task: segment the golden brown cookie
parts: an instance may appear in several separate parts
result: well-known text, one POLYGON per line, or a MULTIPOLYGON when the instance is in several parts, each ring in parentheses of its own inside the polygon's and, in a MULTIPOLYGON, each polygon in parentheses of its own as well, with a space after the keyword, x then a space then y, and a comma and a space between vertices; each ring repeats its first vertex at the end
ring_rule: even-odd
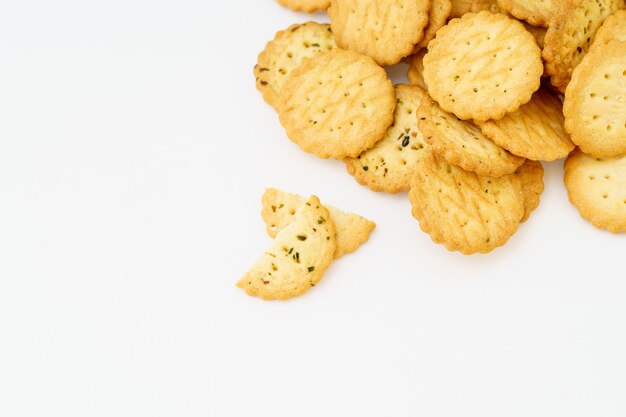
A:
POLYGON ((428 24, 424 31, 424 34, 421 42, 414 47, 413 53, 417 53, 421 48, 426 48, 429 43, 435 36, 437 31, 446 24, 446 22, 450 14, 452 7, 450 0, 432 0, 431 9, 430 7, 428 24))
POLYGON ((606 19, 602 26, 598 30, 594 40, 590 48, 590 50, 595 47, 593 46, 605 44, 613 40, 618 40, 626 43, 626 10, 618 10, 606 19))
POLYGON ((378 66, 371 58, 352 51, 346 51, 338 48, 329 52, 318 54, 304 62, 288 76, 282 89, 279 105, 279 116, 289 138, 304 150, 320 157, 342 159, 348 157, 355 157, 371 147, 384 136, 388 126, 392 123, 395 104, 395 99, 393 86, 384 69, 378 66))
POLYGON ((425 141, 431 146, 432 150, 443 157, 452 164, 457 165, 468 171, 473 171, 480 175, 497 177, 513 173, 523 163, 524 159, 514 155, 497 145, 483 134, 479 128, 469 121, 460 120, 455 116, 444 111, 430 98, 422 101, 418 111, 419 128, 423 133, 425 141))
POLYGON ((313 12, 326 10, 330 5, 330 0, 277 0, 280 4, 289 8, 295 11, 301 11, 307 13, 313 13, 313 12))
POLYGON ((564 119, 561 100, 556 96, 544 89, 540 89, 533 96, 530 102, 520 107, 517 111, 509 113, 499 120, 491 120, 478 123, 483 133, 497 144, 514 154, 532 160, 551 161, 565 157, 575 148, 564 126, 564 119))
POLYGON ((516 170, 515 174, 520 179, 524 198, 524 215, 521 221, 522 224, 527 221, 531 213, 539 206, 541 194, 543 193, 544 189, 544 181, 543 183, 544 169, 540 162, 527 160, 516 170))
MULTIPOLYGON (((330 215, 330 219, 334 225, 336 233, 336 248, 334 254, 335 259, 354 251, 362 244, 368 240, 371 233, 376 226, 374 222, 355 214, 344 212, 334 207, 326 205, 330 215)), ((306 202, 305 198, 298 195, 288 193, 275 189, 267 189, 262 198, 262 217, 266 225, 267 233, 273 238, 293 221, 298 209, 306 202)))
POLYGON ((495 178, 482 176, 448 163, 430 152, 417 167, 412 181, 409 197, 412 207, 412 214, 419 222, 422 230, 430 235, 434 242, 444 244, 449 251, 459 251, 465 254, 486 253, 506 243, 518 228, 524 213, 524 198, 519 177, 513 174, 495 178))
POLYGON ((243 289, 251 296, 258 296, 267 300, 277 299, 284 300, 303 294, 320 281, 325 271, 332 261, 335 250, 335 229, 327 209, 323 207, 317 197, 312 196, 297 211, 289 225, 279 232, 272 246, 261 256, 250 270, 237 282, 237 286, 243 289))
POLYGON ((309 58, 320 52, 326 52, 336 47, 335 42, 330 29, 330 25, 313 22, 309 22, 302 24, 296 24, 283 31, 278 32, 273 40, 268 43, 263 51, 259 54, 257 64, 254 68, 257 89, 262 92, 266 102, 276 108, 280 90, 289 73, 300 65, 305 58, 309 58))
POLYGON ((517 21, 501 14, 493 14, 489 12, 467 13, 460 19, 451 21, 437 32, 437 36, 429 45, 428 52, 424 58, 424 78, 431 96, 446 110, 465 120, 472 119, 480 121, 502 118, 506 113, 517 110, 519 106, 529 101, 533 93, 539 88, 543 65, 540 56, 541 52, 532 35, 517 21))
POLYGON ((465 14, 471 12, 473 0, 451 0, 451 10, 449 18, 451 19, 456 18, 460 18, 465 14))
POLYGON ((537 26, 548 27, 550 19, 557 9, 560 4, 561 0, 496 0, 501 9, 507 12, 517 18, 525 21, 532 25, 537 26))
POLYGON ((428 94, 418 86, 396 85, 396 92, 397 103, 393 123, 387 131, 385 137, 371 149, 364 152, 356 158, 345 159, 348 172, 361 184, 367 186, 374 191, 383 191, 392 194, 408 190, 415 166, 427 150, 428 146, 417 126, 416 114, 422 100, 429 100, 428 94))
POLYGON ((572 80, 566 90, 564 104, 565 126, 575 144, 580 147, 583 152, 591 154, 597 157, 613 157, 626 154, 626 43, 614 40, 607 44, 599 45, 589 52, 574 71, 572 80))
POLYGON ((407 75, 408 80, 411 85, 416 85, 426 90, 428 90, 423 78, 423 72, 424 68, 423 63, 423 58, 427 52, 426 49, 423 49, 411 57, 408 70, 407 75))
POLYGON ((595 227, 607 230, 614 233, 626 233, 626 156, 615 158, 599 159, 583 153, 578 149, 569 156, 565 163, 565 176, 564 181, 567 189, 570 202, 579 210, 581 216, 592 223, 595 227))
POLYGON ((551 83, 563 93, 570 80, 573 71, 580 62, 588 50, 594 39, 596 32, 608 16, 623 6, 623 0, 563 0, 560 6, 553 15, 545 39, 545 46, 543 50, 543 58, 546 62, 546 69, 551 78, 551 83))
POLYGON ((343 48, 356 51, 371 57, 380 65, 392 65, 397 63, 404 57, 409 55, 413 49, 421 40, 427 23, 430 4, 430 0, 332 0, 328 13, 331 20, 331 26, 338 45, 343 48))

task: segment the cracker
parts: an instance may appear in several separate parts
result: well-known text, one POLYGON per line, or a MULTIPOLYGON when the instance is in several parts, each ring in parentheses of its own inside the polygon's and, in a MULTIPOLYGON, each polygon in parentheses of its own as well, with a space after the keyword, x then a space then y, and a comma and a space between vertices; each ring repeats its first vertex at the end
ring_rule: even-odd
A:
POLYGON ((532 35, 517 21, 500 14, 494 14, 486 12, 465 14, 461 19, 454 19, 437 32, 437 37, 429 44, 428 52, 424 58, 424 78, 431 96, 447 111, 464 120, 471 119, 482 121, 501 118, 507 113, 517 110, 519 106, 529 101, 533 93, 539 88, 543 67, 540 55, 541 52, 532 35))
POLYGON ((545 47, 543 51, 543 58, 546 63, 546 69, 551 78, 551 83, 562 92, 564 92, 576 67, 580 63, 593 41, 597 31, 607 17, 623 6, 623 0, 563 0, 559 8, 552 17, 545 39, 545 47))
POLYGON ((428 149, 421 132, 417 127, 416 114, 422 100, 429 100, 428 94, 418 86, 396 85, 396 92, 397 105, 394 115, 394 122, 387 131, 385 137, 372 148, 355 158, 346 159, 345 161, 348 172, 361 184, 367 186, 374 191, 383 191, 392 194, 408 190, 415 166, 428 149))
POLYGON ((444 244, 449 251, 459 251, 465 254, 485 253, 505 244, 518 228, 524 213, 524 198, 519 177, 513 174, 495 178, 478 175, 446 162, 443 158, 438 157, 430 152, 417 167, 412 181, 409 197, 412 207, 412 214, 419 221, 421 229, 430 235, 434 242, 444 244))
POLYGON ((296 143, 304 150, 320 157, 342 159, 346 157, 355 157, 371 147, 384 136, 388 126, 392 123, 395 105, 394 88, 384 69, 378 66, 371 58, 352 51, 346 51, 338 48, 329 52, 316 55, 291 72, 283 87, 279 105, 279 116, 289 138, 296 143))
POLYGON ((257 64, 254 68, 257 89, 261 91, 266 102, 276 108, 280 91, 289 73, 300 65, 305 58, 309 58, 320 52, 328 51, 336 47, 334 39, 329 25, 312 22, 301 24, 294 24, 285 30, 278 32, 273 40, 268 43, 263 51, 259 54, 257 64))
MULTIPOLYGON (((354 251, 362 244, 368 240, 369 236, 375 227, 375 223, 356 214, 344 212, 334 207, 327 205, 331 221, 334 225, 335 231, 336 248, 334 254, 335 259, 354 251)), ((306 201, 304 197, 274 189, 267 189, 262 198, 262 217, 266 225, 267 234, 275 238, 279 232, 290 224, 295 218, 297 211, 306 201)))
POLYGON ((609 16, 598 30, 594 40, 590 48, 591 51, 595 46, 605 44, 613 40, 617 40, 622 42, 626 42, 626 10, 618 10, 613 15, 609 16))
POLYGON ((353 50, 372 57, 379 65, 392 65, 397 63, 404 57, 409 55, 415 46, 421 41, 428 19, 430 0, 332 0, 328 13, 331 20, 331 26, 338 45, 343 48, 353 50))
POLYGON ((423 133, 425 141, 431 146, 433 151, 442 156, 449 162, 459 166, 468 171, 473 171, 480 175, 497 177, 513 173, 523 163, 524 159, 514 155, 497 145, 483 134, 479 128, 469 121, 460 120, 453 115, 445 112, 431 99, 423 100, 418 111, 419 128, 423 133))
POLYGON ((548 27, 551 18, 558 8, 562 0, 496 0, 501 9, 507 12, 517 18, 525 21, 532 25, 537 26, 548 27))
POLYGON ((408 81, 412 85, 416 85, 426 90, 428 90, 423 78, 423 72, 424 68, 423 63, 423 58, 427 52, 426 49, 422 49, 416 54, 412 56, 409 64, 409 68, 407 74, 408 81))
POLYGON ((435 38, 436 32, 445 25, 451 11, 452 7, 450 0, 432 0, 431 7, 429 13, 428 25, 425 28, 423 37, 420 43, 415 46, 412 53, 417 53, 421 48, 426 48, 430 41, 435 38))
POLYGON ((250 270, 237 282, 237 286, 243 289, 251 296, 258 296, 267 300, 277 299, 284 300, 303 294, 320 281, 325 271, 332 261, 336 246, 335 237, 335 229, 328 210, 322 206, 318 198, 313 195, 298 209, 289 225, 278 233, 272 246, 261 256, 250 270))
POLYGON ((547 32, 547 29, 542 27, 533 26, 527 23, 523 22, 524 26, 533 36, 535 38, 536 42, 540 49, 544 50, 543 49, 545 45, 545 36, 547 32))
POLYGON ((565 127, 571 135, 573 141, 584 152, 599 157, 613 157, 626 154, 626 43, 614 40, 607 44, 599 45, 588 53, 573 73, 572 80, 566 90, 564 103, 565 127))
POLYGON ((451 0, 451 10, 449 18, 451 19, 456 18, 460 18, 465 14, 471 12, 473 0, 451 0))
POLYGON ((586 154, 577 149, 569 157, 565 163, 565 175, 564 180, 570 201, 578 210, 583 218, 591 222, 595 227, 607 230, 614 233, 626 233, 626 156, 615 158, 598 159, 586 154))
POLYGON ((531 213, 539 206, 541 194, 543 193, 544 189, 544 181, 543 183, 544 169, 540 162, 527 160, 516 170, 515 174, 521 181, 522 190, 524 197, 524 215, 521 221, 522 224, 527 221, 531 213))
POLYGON ((313 12, 326 10, 330 5, 331 0, 277 0, 280 4, 289 8, 295 11, 301 11, 307 13, 313 13, 313 12))
POLYGON ((544 89, 540 89, 533 96, 530 102, 520 107, 517 111, 509 113, 499 120, 492 120, 478 123, 483 133, 497 144, 514 154, 532 160, 550 161, 566 157, 575 147, 564 127, 564 119, 561 100, 556 96, 544 89))

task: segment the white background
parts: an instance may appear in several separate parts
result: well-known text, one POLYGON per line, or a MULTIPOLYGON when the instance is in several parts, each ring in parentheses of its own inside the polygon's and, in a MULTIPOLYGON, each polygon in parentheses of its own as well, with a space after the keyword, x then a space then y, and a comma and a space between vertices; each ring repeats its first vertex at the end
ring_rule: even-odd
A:
MULTIPOLYGON (((464 257, 433 243, 412 218, 406 194, 391 196, 374 193, 354 182, 340 162, 320 160, 302 152, 286 138, 275 114, 256 91, 252 70, 257 54, 279 29, 312 16, 293 13, 268 0, 108 0, 3 0, 0 4, 0 416, 333 416, 626 416, 626 239, 593 228, 569 205, 562 182, 562 162, 546 164, 546 190, 540 207, 506 246, 487 255, 464 257), (332 265, 321 284, 302 297, 288 302, 265 302, 247 296, 234 284, 270 243, 260 216, 260 196, 270 185, 303 194, 316 193, 323 201, 374 219, 379 225, 367 244, 332 265)), ((398 82, 405 67, 393 71, 398 82)))

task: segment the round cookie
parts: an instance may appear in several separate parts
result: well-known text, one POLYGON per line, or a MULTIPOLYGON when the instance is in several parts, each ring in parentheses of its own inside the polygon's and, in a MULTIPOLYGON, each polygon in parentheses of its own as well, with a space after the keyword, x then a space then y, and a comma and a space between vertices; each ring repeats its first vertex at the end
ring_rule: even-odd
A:
POLYGON ((334 39, 329 25, 312 22, 301 24, 294 24, 285 30, 278 32, 273 40, 268 43, 263 51, 259 54, 257 64, 254 68, 257 89, 262 92, 264 100, 276 109, 280 91, 288 74, 300 65, 305 58, 309 58, 318 53, 328 51, 336 47, 334 39))
POLYGON ((409 189, 410 182, 415 166, 427 151, 428 146, 424 140, 422 134, 417 127, 416 118, 417 110, 423 100, 429 100, 428 94, 418 86, 396 85, 396 92, 397 103, 394 115, 394 122, 388 129, 384 138, 371 149, 367 150, 356 158, 345 159, 347 170, 360 184, 368 186, 372 191, 382 191, 393 194, 409 189))
POLYGON ((429 44, 428 52, 424 58, 424 78, 431 96, 447 111, 464 120, 472 119, 482 121, 501 118, 507 113, 517 110, 519 106, 529 101, 533 93, 539 88, 543 67, 540 50, 533 37, 521 23, 502 14, 495 14, 485 12, 465 14, 461 19, 454 19, 437 32, 437 37, 429 44))
POLYGON ((313 12, 326 10, 330 5, 330 0, 277 0, 283 6, 285 6, 295 11, 301 11, 307 13, 313 13, 313 12))
POLYGON ((356 157, 379 141, 393 121, 395 99, 393 86, 385 71, 370 58, 355 52, 337 48, 329 52, 318 54, 304 62, 289 75, 283 87, 278 108, 280 121, 286 130, 288 137, 305 151, 323 158, 343 159, 347 157, 356 157))
POLYGON ((409 68, 407 72, 407 79, 411 85, 416 85, 426 90, 428 90, 423 78, 423 72, 424 68, 423 63, 423 58, 427 52, 426 49, 422 49, 416 54, 412 56, 409 64, 409 68))
POLYGON ((524 215, 524 199, 520 180, 517 175, 513 174, 495 178, 478 175, 451 164, 431 152, 417 165, 409 194, 413 215, 419 222, 421 229, 430 235, 434 242, 444 244, 449 251, 459 251, 467 255, 479 252, 486 253, 506 243, 519 227, 520 221, 524 215))
POLYGON ((328 13, 331 20, 331 26, 338 45, 343 48, 353 50, 372 57, 379 65, 392 65, 397 63, 404 57, 409 55, 413 49, 422 39, 425 27, 428 23, 428 16, 431 0, 332 0, 328 13))
POLYGON ((564 180, 570 201, 579 211, 581 216, 592 223, 595 227, 607 230, 614 233, 626 233, 626 156, 615 158, 601 159, 595 158, 576 149, 565 162, 565 175, 564 180))
POLYGON ((453 115, 445 112, 431 98, 423 101, 418 111, 419 128, 423 133, 425 141, 431 146, 432 150, 443 157, 450 163, 459 166, 468 171, 473 171, 480 175, 497 177, 513 173, 525 160, 510 153, 485 136, 478 127, 468 121, 460 120, 453 115))
POLYGON ((626 43, 626 10, 618 10, 613 15, 609 16, 598 30, 594 40, 590 48, 591 51, 595 46, 605 44, 613 40, 618 40, 626 43))
POLYGON ((561 0, 497 0, 499 7, 517 18, 525 21, 534 26, 548 27, 550 20, 560 5, 561 0))
POLYGON ((564 127, 564 119, 561 100, 556 96, 544 89, 540 89, 533 96, 530 102, 521 106, 517 111, 509 113, 499 120, 491 120, 478 123, 483 133, 498 145, 519 156, 533 160, 551 161, 566 157, 575 147, 564 127))
POLYGON ((564 92, 575 68, 579 64, 593 42, 596 32, 608 16, 623 6, 623 0, 563 0, 560 6, 552 17, 545 39, 545 46, 543 50, 543 58, 546 63, 546 71, 550 75, 552 85, 564 92))
POLYGON ((541 194, 543 193, 544 189, 544 181, 543 183, 544 169, 540 162, 527 160, 516 170, 515 174, 521 180, 522 190, 524 197, 524 215, 521 221, 522 224, 527 221, 533 211, 539 206, 541 194))
POLYGON ((417 53, 420 49, 425 48, 435 36, 438 30, 445 25, 450 14, 452 7, 450 0, 432 0, 431 9, 430 7, 428 24, 425 29, 423 37, 420 43, 413 48, 413 53, 417 53))
POLYGON ((607 44, 599 45, 588 53, 573 73, 572 80, 566 90, 564 104, 565 126, 575 144, 580 147, 583 152, 591 154, 597 157, 612 157, 626 154, 626 43, 614 40, 607 44))
POLYGON ((505 13, 499 6, 497 0, 472 0, 471 12, 477 13, 475 12, 488 11, 494 13, 505 13))

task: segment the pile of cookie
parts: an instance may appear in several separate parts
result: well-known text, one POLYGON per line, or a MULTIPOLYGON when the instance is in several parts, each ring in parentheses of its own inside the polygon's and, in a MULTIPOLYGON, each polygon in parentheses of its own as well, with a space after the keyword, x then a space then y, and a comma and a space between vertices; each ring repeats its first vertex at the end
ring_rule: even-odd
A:
POLYGON ((542 162, 565 158, 565 182, 571 203, 595 226, 614 232, 626 232, 626 13, 623 0, 278 0, 282 4, 300 12, 327 10, 331 25, 312 22, 294 25, 278 33, 260 54, 254 72, 257 87, 267 102, 274 107, 289 139, 316 157, 340 159, 358 182, 377 192, 396 193, 408 190, 414 217, 434 241, 463 254, 486 253, 506 243, 539 203, 544 188, 542 162), (384 68, 402 61, 409 64, 408 85, 392 85, 384 68))

